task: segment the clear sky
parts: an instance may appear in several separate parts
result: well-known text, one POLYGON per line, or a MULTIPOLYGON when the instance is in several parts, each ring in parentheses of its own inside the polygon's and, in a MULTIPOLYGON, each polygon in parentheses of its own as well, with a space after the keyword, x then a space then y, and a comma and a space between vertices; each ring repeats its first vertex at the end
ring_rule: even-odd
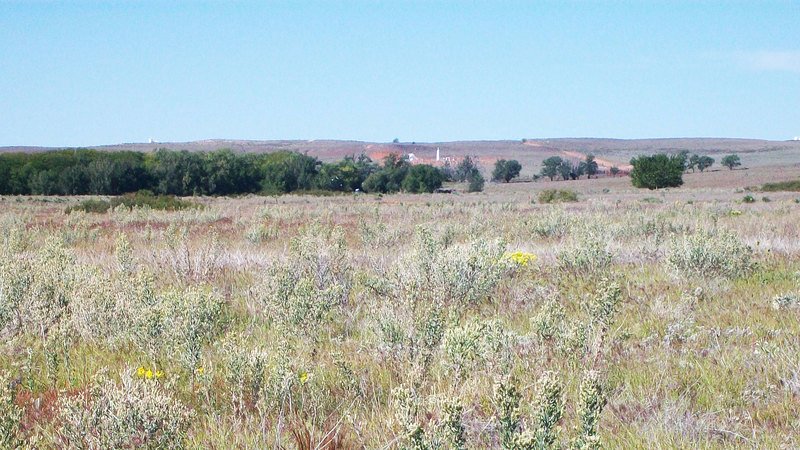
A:
POLYGON ((551 137, 743 137, 787 139, 800 135, 800 1, 692 2, 386 1, 263 2, 225 1, 0 1, 0 145, 85 146, 123 142, 180 141, 214 138, 247 139, 333 139, 425 141, 551 137))

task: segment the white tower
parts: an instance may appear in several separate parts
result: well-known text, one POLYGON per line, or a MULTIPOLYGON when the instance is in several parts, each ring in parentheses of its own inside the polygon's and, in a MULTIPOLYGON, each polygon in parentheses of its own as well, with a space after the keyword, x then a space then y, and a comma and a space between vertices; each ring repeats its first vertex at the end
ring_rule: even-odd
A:
POLYGON ((440 151, 439 147, 437 147, 436 156, 436 160, 437 162, 440 161, 440 151))

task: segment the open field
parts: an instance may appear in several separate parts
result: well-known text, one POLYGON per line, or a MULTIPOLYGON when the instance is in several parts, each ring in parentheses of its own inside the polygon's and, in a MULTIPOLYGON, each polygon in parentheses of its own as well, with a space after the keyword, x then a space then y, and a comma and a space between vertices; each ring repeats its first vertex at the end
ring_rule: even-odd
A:
POLYGON ((0 197, 0 316, 3 338, 0 362, 4 390, 0 391, 0 447, 20 441, 35 448, 493 448, 798 448, 800 439, 800 192, 752 192, 755 203, 742 203, 746 187, 800 177, 799 166, 754 168, 686 175, 683 188, 658 191, 637 190, 624 177, 558 182, 491 184, 480 194, 365 195, 202 198, 203 209, 169 212, 122 208, 103 214, 63 213, 81 197, 0 197), (552 188, 577 190, 579 202, 557 205, 539 204, 538 192, 552 188))

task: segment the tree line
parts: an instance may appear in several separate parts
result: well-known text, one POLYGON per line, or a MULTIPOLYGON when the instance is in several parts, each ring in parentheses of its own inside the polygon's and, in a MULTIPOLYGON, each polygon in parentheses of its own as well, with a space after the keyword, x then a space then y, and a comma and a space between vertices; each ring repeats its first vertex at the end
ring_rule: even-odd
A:
MULTIPOLYGON (((584 174, 589 178, 597 175, 599 171, 599 166, 595 159, 594 155, 588 154, 585 159, 574 163, 572 161, 556 156, 549 157, 542 162, 541 176, 548 178, 552 181, 558 176, 563 180, 575 180, 584 174)), ((612 167, 611 172, 614 176, 620 171, 617 167, 612 167)))
POLYGON ((117 195, 144 190, 163 195, 187 196, 200 195, 229 195, 259 193, 271 195, 314 190, 338 192, 351 192, 360 189, 370 192, 431 192, 440 187, 446 176, 438 169, 429 165, 413 165, 397 155, 389 155, 380 166, 365 155, 347 157, 337 162, 327 163, 302 153, 285 151, 261 154, 249 153, 236 153, 228 149, 205 152, 175 151, 162 148, 150 153, 129 151, 109 152, 86 149, 72 149, 35 153, 0 153, 0 195, 117 195))
MULTIPOLYGON (((255 193, 274 195, 303 191, 352 192, 358 190, 377 193, 392 193, 402 191, 412 193, 432 192, 441 187, 444 181, 467 182, 469 193, 482 191, 485 183, 477 158, 466 156, 454 166, 447 164, 441 168, 425 164, 414 164, 397 154, 389 154, 379 165, 365 155, 349 156, 337 162, 326 163, 305 154, 285 150, 264 154, 238 153, 225 149, 208 152, 195 152, 160 149, 150 153, 129 151, 109 152, 86 149, 72 149, 35 153, 0 153, 0 195, 116 195, 145 190, 161 195, 189 196, 198 195, 216 196, 255 193)), ((685 151, 672 155, 643 156, 633 159, 632 183, 639 187, 656 188, 682 185, 682 173, 690 169, 704 171, 715 163, 709 156, 691 155, 685 151)), ((584 175, 590 178, 600 173, 594 156, 590 154, 583 160, 575 162, 556 156, 544 159, 540 176, 551 179, 575 180, 584 175)), ((506 183, 519 176, 522 166, 517 160, 496 160, 491 180, 506 183)), ((722 164, 732 169, 742 164, 737 154, 723 157, 722 164)), ((611 174, 616 175, 620 169, 611 167, 611 174)))
MULTIPOLYGON (((683 183, 682 174, 691 168, 693 173, 696 169, 703 172, 714 164, 714 158, 695 154, 690 156, 688 151, 682 151, 676 154, 659 154, 648 156, 641 156, 633 158, 631 162, 633 169, 630 174, 632 183, 635 187, 641 188, 656 189, 668 187, 680 187, 683 183)), ((721 163, 731 170, 741 165, 740 157, 734 153, 722 158, 721 163)))

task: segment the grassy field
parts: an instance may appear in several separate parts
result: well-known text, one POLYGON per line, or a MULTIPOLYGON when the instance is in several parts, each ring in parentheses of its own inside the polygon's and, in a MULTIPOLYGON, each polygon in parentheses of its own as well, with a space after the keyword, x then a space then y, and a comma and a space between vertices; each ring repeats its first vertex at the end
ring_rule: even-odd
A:
POLYGON ((0 197, 0 326, 4 338, 0 355, 0 448, 367 448, 798 448, 800 438, 800 193, 745 191, 766 182, 797 179, 800 167, 755 169, 688 174, 684 188, 659 191, 634 190, 628 178, 490 185, 480 194, 296 196, 194 199, 205 207, 179 211, 119 208, 100 214, 64 211, 84 198, 0 197), (573 189, 578 202, 541 205, 538 195, 544 189, 573 189))

